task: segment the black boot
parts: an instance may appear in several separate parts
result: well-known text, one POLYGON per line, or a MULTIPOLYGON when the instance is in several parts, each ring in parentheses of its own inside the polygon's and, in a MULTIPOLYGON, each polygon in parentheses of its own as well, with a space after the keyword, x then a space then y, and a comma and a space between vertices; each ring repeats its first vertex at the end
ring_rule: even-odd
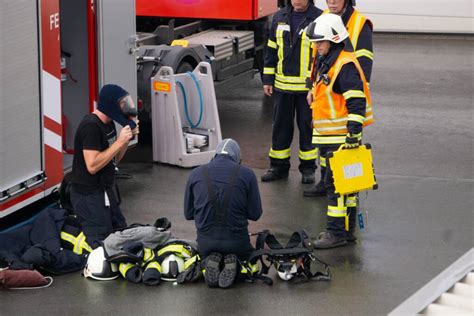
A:
POLYGON ((325 187, 324 182, 322 179, 320 182, 311 188, 307 190, 304 190, 303 195, 306 197, 319 197, 326 196, 326 191, 325 187))
POLYGON ((222 259, 222 255, 220 253, 212 252, 205 260, 205 270, 204 275, 205 281, 209 287, 217 287, 219 281, 220 267, 222 259))
POLYGON ((355 233, 357 217, 357 208, 355 207, 348 207, 347 210, 349 218, 349 230, 350 231, 346 232, 346 238, 348 242, 356 242, 357 238, 354 234, 355 233))
POLYGON ((328 249, 343 246, 347 244, 347 241, 345 235, 336 235, 332 232, 328 231, 320 233, 320 234, 318 238, 313 244, 315 249, 328 249))
POLYGON ((261 177, 261 181, 264 182, 269 182, 277 180, 284 179, 288 178, 289 173, 288 171, 282 172, 284 171, 278 171, 278 170, 274 168, 269 168, 266 173, 261 177))
POLYGON ((312 173, 303 173, 302 176, 302 182, 303 184, 307 184, 314 183, 315 181, 315 176, 314 172, 312 173))
POLYGON ((234 282, 236 278, 237 274, 237 265, 238 261, 237 257, 233 254, 227 254, 224 258, 224 267, 219 276, 218 284, 220 288, 227 288, 231 286, 234 282))

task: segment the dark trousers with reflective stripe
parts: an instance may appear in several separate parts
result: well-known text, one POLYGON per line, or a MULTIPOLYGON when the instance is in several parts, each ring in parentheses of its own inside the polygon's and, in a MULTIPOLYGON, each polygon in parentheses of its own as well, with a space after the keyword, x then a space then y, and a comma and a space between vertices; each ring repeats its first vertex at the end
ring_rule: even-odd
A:
POLYGON ((86 193, 76 190, 73 184, 71 191, 71 201, 78 220, 86 237, 87 243, 93 248, 100 246, 100 242, 106 238, 109 234, 113 233, 115 229, 119 229, 127 227, 126 221, 119 207, 115 194, 111 189, 107 190, 110 206, 106 206, 104 190, 93 193, 86 193))
POLYGON ((353 231, 355 228, 355 224, 357 213, 357 194, 353 194, 339 197, 335 192, 334 182, 329 159, 327 158, 330 153, 338 150, 340 144, 333 146, 326 146, 318 148, 320 157, 325 159, 326 163, 324 178, 324 182, 327 194, 328 209, 327 216, 327 231, 328 231, 338 236, 345 236, 347 231, 353 231))
MULTIPOLYGON (((295 113, 299 132, 299 146, 301 152, 308 152, 314 150, 315 146, 312 143, 312 112, 306 100, 306 93, 297 94, 289 93, 283 93, 274 89, 273 96, 274 100, 273 125, 272 138, 272 149, 276 151, 290 150, 294 132, 295 113)), ((289 156, 281 159, 270 157, 271 167, 282 173, 288 172, 290 165, 290 157, 289 156)), ((313 173, 316 168, 315 159, 300 159, 299 171, 302 173, 313 173)))

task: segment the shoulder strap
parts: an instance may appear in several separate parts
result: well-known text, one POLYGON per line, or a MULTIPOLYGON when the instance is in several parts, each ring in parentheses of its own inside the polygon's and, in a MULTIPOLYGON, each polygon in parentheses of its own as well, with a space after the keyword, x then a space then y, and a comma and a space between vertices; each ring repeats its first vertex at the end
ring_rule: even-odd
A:
POLYGON ((217 215, 218 211, 217 211, 219 206, 216 200, 216 198, 215 193, 213 189, 211 180, 210 180, 208 167, 209 166, 205 165, 203 167, 203 173, 204 179, 206 183, 208 190, 208 196, 217 215))
POLYGON ((207 185, 210 199, 213 207, 215 211, 215 215, 214 219, 219 226, 224 226, 226 223, 226 215, 230 202, 231 194, 236 181, 237 176, 240 169, 240 164, 237 164, 233 169, 230 178, 229 182, 229 186, 225 192, 224 197, 222 203, 218 203, 216 195, 213 189, 211 180, 209 174, 208 166, 206 164, 203 168, 204 179, 207 185))
POLYGON ((232 195, 232 193, 237 177, 238 173, 240 169, 240 164, 236 164, 232 171, 229 182, 229 186, 225 192, 224 195, 223 202, 219 211, 219 214, 216 213, 217 217, 217 219, 221 218, 221 222, 217 222, 223 225, 227 224, 226 223, 227 211, 230 203, 230 199, 232 195))

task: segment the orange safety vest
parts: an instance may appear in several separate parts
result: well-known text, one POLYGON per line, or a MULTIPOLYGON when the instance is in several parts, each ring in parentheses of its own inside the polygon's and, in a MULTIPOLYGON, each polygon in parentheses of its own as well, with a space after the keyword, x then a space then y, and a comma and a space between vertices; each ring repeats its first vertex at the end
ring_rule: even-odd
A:
MULTIPOLYGON (((349 63, 353 63, 358 71, 359 75, 363 82, 364 93, 366 98, 366 112, 363 126, 368 126, 374 122, 369 89, 362 69, 354 53, 352 52, 342 51, 329 70, 327 74, 330 79, 329 83, 325 85, 324 80, 320 80, 313 89, 313 101, 311 105, 313 117, 313 127, 318 134, 325 135, 332 135, 345 134, 348 132, 347 127, 347 123, 349 119, 348 111, 346 105, 346 100, 343 95, 335 93, 333 89, 334 84, 343 66, 349 63)), ((349 91, 346 92, 350 95, 349 91)))
MULTIPOLYGON (((354 51, 356 51, 359 37, 365 23, 366 23, 367 21, 372 29, 372 22, 369 20, 357 10, 354 7, 354 10, 346 26, 354 51)), ((322 12, 325 14, 329 13, 329 10, 326 10, 322 12)))

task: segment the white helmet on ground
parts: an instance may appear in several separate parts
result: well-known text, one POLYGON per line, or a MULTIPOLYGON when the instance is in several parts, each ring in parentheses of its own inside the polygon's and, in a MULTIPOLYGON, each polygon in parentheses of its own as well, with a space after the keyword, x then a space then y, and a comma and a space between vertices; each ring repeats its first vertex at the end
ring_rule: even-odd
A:
POLYGON ((84 277, 102 281, 115 279, 119 276, 118 269, 117 265, 106 260, 104 248, 102 246, 95 249, 89 254, 87 262, 83 272, 84 277))
POLYGON ((176 281, 177 278, 179 274, 183 271, 184 271, 184 263, 185 265, 184 259, 179 256, 174 254, 169 254, 171 255, 166 256, 161 263, 161 279, 165 281, 176 281))
POLYGON ((280 264, 277 269, 278 275, 282 280, 287 281, 288 281, 294 278, 298 271, 297 265, 296 262, 291 263, 293 264, 284 263, 286 264, 280 264))
POLYGON ((335 14, 329 13, 320 16, 314 21, 310 23, 307 29, 307 35, 310 41, 330 41, 334 43, 340 43, 349 37, 348 32, 340 16, 335 14))

